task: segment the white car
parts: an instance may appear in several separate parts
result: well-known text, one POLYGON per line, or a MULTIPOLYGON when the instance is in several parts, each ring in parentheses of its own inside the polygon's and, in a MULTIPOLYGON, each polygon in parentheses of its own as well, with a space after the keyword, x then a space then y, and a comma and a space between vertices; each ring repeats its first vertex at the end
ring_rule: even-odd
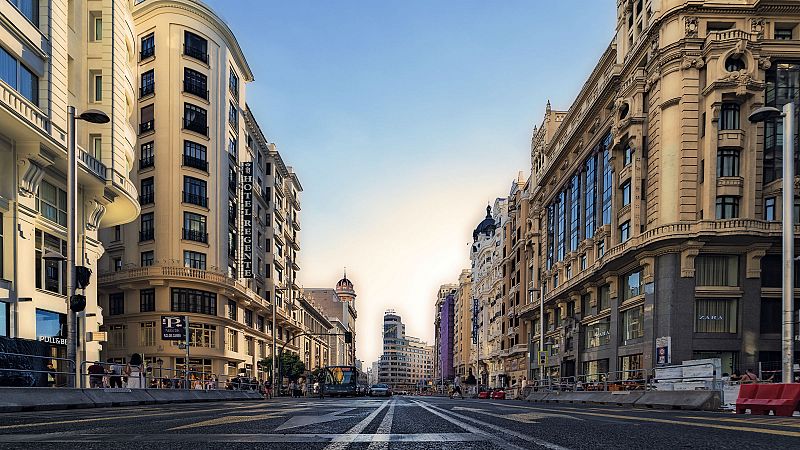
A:
POLYGON ((376 384, 369 387, 368 395, 372 397, 375 396, 384 396, 388 397, 392 396, 392 392, 390 387, 385 384, 376 384))

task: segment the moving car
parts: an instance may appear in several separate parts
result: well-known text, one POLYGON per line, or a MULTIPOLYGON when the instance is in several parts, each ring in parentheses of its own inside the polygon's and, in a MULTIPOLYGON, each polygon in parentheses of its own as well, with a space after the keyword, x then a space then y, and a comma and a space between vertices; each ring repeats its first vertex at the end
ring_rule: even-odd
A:
POLYGON ((385 384, 380 383, 372 385, 369 389, 368 395, 372 397, 375 396, 384 396, 388 397, 392 396, 392 392, 390 387, 385 384))

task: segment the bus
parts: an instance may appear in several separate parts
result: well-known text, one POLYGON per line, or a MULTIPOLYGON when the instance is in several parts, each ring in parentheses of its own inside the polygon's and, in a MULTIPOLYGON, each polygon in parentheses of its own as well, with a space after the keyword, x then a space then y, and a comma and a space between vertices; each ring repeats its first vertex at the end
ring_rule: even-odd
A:
POLYGON ((323 369, 324 373, 324 380, 320 387, 320 396, 365 396, 368 388, 367 376, 354 366, 328 366, 323 369))

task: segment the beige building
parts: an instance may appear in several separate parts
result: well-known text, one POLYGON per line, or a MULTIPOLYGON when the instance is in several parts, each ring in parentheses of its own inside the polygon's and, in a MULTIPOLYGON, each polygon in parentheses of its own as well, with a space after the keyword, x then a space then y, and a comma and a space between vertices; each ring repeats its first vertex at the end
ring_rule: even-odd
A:
POLYGON ((473 353, 473 304, 471 271, 468 269, 463 269, 459 277, 454 307, 453 338, 454 339, 453 356, 454 374, 463 378, 468 376, 470 367, 474 370, 475 355, 473 353))
POLYGON ((378 382, 388 384, 394 392, 401 391, 415 392, 425 389, 433 382, 433 370, 434 348, 418 338, 405 335, 405 327, 400 316, 390 310, 385 313, 383 321, 383 353, 378 364, 378 382))
MULTIPOLYGON (((45 2, 16 0, 0 3, 0 67, 0 154, 4 175, 0 184, 0 220, 2 232, 0 299, 0 336, 43 341, 49 345, 48 355, 66 357, 67 321, 67 295, 66 262, 47 260, 42 256, 50 251, 67 256, 67 107, 74 106, 79 114, 88 109, 100 110, 111 118, 108 124, 92 124, 78 120, 75 138, 78 146, 77 238, 76 265, 88 267, 94 274, 86 291, 87 307, 78 317, 79 340, 78 359, 98 359, 101 342, 85 342, 88 332, 97 332, 103 321, 103 314, 97 303, 97 261, 105 250, 98 238, 98 229, 129 222, 139 215, 138 193, 128 177, 134 165, 134 80, 130 64, 137 59, 132 47, 134 38, 130 2, 105 0, 76 1, 56 0, 45 2)), ((56 370, 67 370, 59 361, 56 370)))
POLYGON ((322 313, 331 324, 330 336, 328 338, 328 345, 330 353, 330 365, 347 365, 352 366, 356 365, 355 352, 357 311, 355 301, 357 295, 354 286, 345 273, 337 283, 335 289, 325 288, 307 288, 303 290, 303 295, 314 302, 322 313), (353 338, 351 343, 346 343, 344 333, 352 333, 353 338))
MULTIPOLYGON (((273 336, 291 352, 304 353, 306 343, 292 338, 320 321, 313 311, 303 311, 297 283, 298 221, 300 182, 292 170, 284 164, 274 145, 266 140, 246 103, 246 84, 254 78, 233 33, 215 13, 203 4, 192 0, 138 2, 133 9, 136 57, 132 59, 138 87, 135 103, 137 129, 135 181, 139 188, 142 213, 137 222, 103 231, 106 253, 100 265, 100 289, 109 341, 103 356, 123 361, 135 352, 166 367, 232 376, 243 373, 264 378, 268 369, 257 362, 270 354, 273 336), (161 340, 161 316, 189 316, 189 360, 177 341, 161 340), (273 328, 272 301, 276 303, 277 315, 273 328)), ((310 362, 316 362, 317 347, 309 344, 310 362)))
MULTIPOLYGON (((698 1, 618 1, 616 35, 568 111, 546 110, 543 124, 533 135, 529 222, 524 230, 533 240, 533 288, 541 290, 545 304, 545 341, 549 357, 544 368, 532 360, 530 376, 588 376, 611 371, 626 371, 617 376, 628 377, 640 369, 697 358, 720 357, 723 373, 780 360, 780 278, 774 274, 779 266, 781 222, 781 128, 780 123, 750 124, 746 117, 760 105, 780 107, 800 94, 797 79, 800 74, 800 3, 774 0, 698 1), (667 349, 664 360, 656 359, 656 344, 667 349)), ((532 323, 534 348, 539 347, 538 298, 522 307, 521 316, 532 323)))

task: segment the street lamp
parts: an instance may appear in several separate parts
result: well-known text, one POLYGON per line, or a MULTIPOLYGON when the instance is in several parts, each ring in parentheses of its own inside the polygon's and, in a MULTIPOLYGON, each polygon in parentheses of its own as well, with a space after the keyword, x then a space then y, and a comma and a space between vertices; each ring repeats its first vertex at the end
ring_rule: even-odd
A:
POLYGON ((782 112, 778 108, 766 106, 756 109, 749 117, 749 122, 756 123, 783 117, 783 160, 782 189, 783 201, 782 230, 783 252, 782 271, 783 275, 782 292, 783 313, 782 318, 782 380, 785 384, 794 382, 793 370, 794 348, 793 296, 794 286, 794 225, 793 211, 794 205, 794 149, 795 119, 795 105, 793 100, 785 105, 782 112))
MULTIPOLYGON (((67 109, 68 117, 67 194, 67 291, 67 360, 72 361, 74 365, 73 376, 80 370, 80 365, 76 358, 79 341, 76 324, 76 311, 72 310, 71 305, 76 286, 76 263, 77 223, 77 177, 78 163, 76 137, 76 124, 78 119, 89 123, 102 124, 107 123, 111 120, 104 112, 97 110, 87 110, 76 116, 76 108, 70 105, 67 109)), ((75 379, 70 375, 69 386, 75 387, 75 379)))
MULTIPOLYGON (((275 390, 277 363, 276 358, 278 357, 277 352, 277 339, 276 335, 277 331, 277 320, 276 322, 277 310, 276 306, 277 300, 277 292, 284 292, 288 290, 288 288, 283 288, 275 287, 275 294, 272 299, 272 352, 271 377, 273 388, 275 390)), ((281 384, 278 384, 277 391, 280 393, 281 384)))

